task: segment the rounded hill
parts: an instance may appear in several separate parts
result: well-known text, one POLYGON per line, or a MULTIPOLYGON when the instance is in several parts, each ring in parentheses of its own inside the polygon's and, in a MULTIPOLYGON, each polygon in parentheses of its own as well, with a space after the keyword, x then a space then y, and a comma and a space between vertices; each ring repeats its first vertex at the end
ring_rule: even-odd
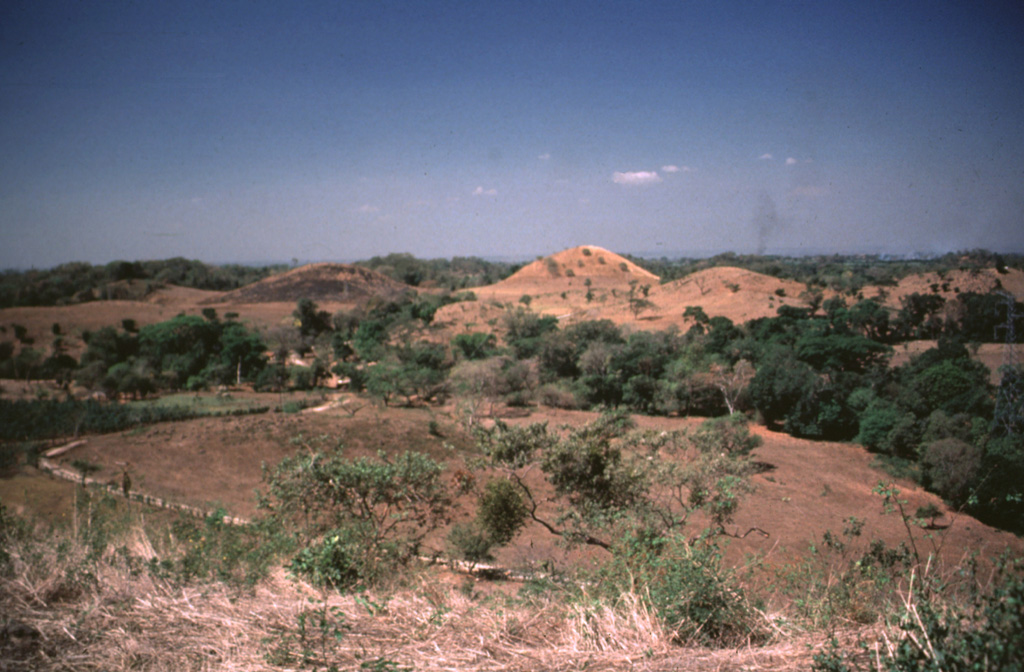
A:
POLYGON ((590 278, 594 281, 605 280, 617 285, 628 285, 631 280, 657 283, 657 276, 619 255, 597 246, 585 245, 564 250, 542 258, 530 263, 496 286, 519 284, 576 277, 583 278, 590 278))
POLYGON ((407 286, 377 272, 354 265, 333 263, 315 263, 302 266, 226 293, 217 298, 217 302, 238 303, 293 302, 303 298, 324 302, 349 303, 359 303, 371 297, 395 297, 409 290, 407 286))

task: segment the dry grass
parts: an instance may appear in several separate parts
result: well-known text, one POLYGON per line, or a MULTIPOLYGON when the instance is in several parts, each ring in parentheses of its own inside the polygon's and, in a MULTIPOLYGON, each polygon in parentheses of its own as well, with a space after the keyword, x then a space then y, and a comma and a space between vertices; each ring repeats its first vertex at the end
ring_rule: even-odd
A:
MULTIPOLYGON (((145 670, 153 672, 191 670, 274 670, 322 668, 355 669, 376 663, 384 669, 446 670, 660 670, 807 669, 811 653, 811 638, 788 639, 766 646, 714 650, 674 646, 670 635, 636 594, 623 594, 616 604, 566 598, 557 591, 518 598, 497 594, 484 598, 473 579, 453 576, 441 568, 426 568, 406 586, 385 592, 356 595, 324 594, 277 571, 251 589, 216 583, 184 583, 155 577, 119 553, 108 551, 99 560, 87 557, 87 548, 67 537, 54 536, 41 540, 9 543, 13 571, 0 580, 0 603, 5 625, 17 623, 31 626, 41 635, 33 645, 0 650, 0 670, 145 670), (323 629, 318 626, 320 616, 326 616, 323 629)), ((136 558, 154 557, 155 551, 145 533, 136 527, 109 548, 123 546, 136 558)))

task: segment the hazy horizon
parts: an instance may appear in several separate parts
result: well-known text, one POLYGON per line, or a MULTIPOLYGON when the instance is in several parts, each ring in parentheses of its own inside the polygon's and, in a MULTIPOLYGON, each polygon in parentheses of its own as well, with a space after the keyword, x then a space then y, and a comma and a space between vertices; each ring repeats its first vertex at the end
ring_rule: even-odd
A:
POLYGON ((215 263, 256 263, 265 259, 354 260, 403 251, 424 259, 469 256, 526 260, 585 243, 649 258, 691 251, 781 254, 859 254, 934 255, 977 248, 1024 253, 1024 6, 1017 2, 954 3, 582 2, 369 2, 82 3, 43 1, 4 4, 0 22, 0 268, 47 268, 66 262, 190 258, 215 263))

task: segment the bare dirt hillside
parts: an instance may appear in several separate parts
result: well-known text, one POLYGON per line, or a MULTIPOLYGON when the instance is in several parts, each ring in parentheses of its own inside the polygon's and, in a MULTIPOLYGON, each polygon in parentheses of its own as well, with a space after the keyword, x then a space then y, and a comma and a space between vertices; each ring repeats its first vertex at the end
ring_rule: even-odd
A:
POLYGON ((759 317, 774 316, 780 305, 805 305, 799 295, 806 288, 801 284, 733 267, 718 267, 701 271, 661 286, 658 277, 617 255, 593 246, 583 246, 564 251, 536 261, 500 283, 475 290, 480 301, 515 303, 528 296, 531 310, 569 321, 607 319, 619 324, 632 324, 641 329, 663 329, 672 324, 684 329, 693 323, 682 317, 687 307, 700 306, 709 317, 724 316, 738 324, 759 317), (630 301, 630 286, 634 281, 637 285, 633 297, 644 298, 650 304, 636 311, 630 301))
MULTIPOLYGON (((445 462, 449 479, 459 470, 473 472, 479 480, 488 478, 473 462, 472 439, 456 421, 452 408, 425 409, 381 408, 354 397, 346 410, 340 407, 298 414, 270 414, 232 418, 212 418, 150 426, 137 431, 89 437, 87 442, 54 459, 67 468, 77 459, 102 467, 95 477, 119 485, 122 465, 128 464, 134 489, 175 502, 211 509, 221 505, 234 515, 256 515, 254 491, 261 482, 261 464, 272 465, 300 448, 293 438, 329 436, 328 447, 340 441, 350 457, 417 449, 445 462), (428 420, 436 421, 437 433, 428 432, 428 420)), ((745 498, 729 531, 741 534, 754 527, 764 531, 731 542, 728 556, 738 564, 747 553, 755 553, 770 565, 785 564, 806 553, 809 544, 828 530, 839 534, 850 515, 865 520, 864 542, 876 537, 894 546, 908 538, 900 517, 885 513, 882 498, 871 491, 879 482, 893 479, 871 465, 874 457, 860 446, 803 440, 753 427, 764 443, 753 453, 763 472, 751 478, 757 490, 745 498)), ((951 563, 960 561, 963 554, 975 550, 991 558, 1007 546, 1016 554, 1024 552, 1024 540, 948 510, 939 498, 910 482, 898 482, 910 512, 932 503, 945 513, 936 522, 945 527, 941 535, 917 528, 914 537, 924 553, 941 541, 943 557, 951 563)), ((499 551, 499 562, 511 566, 586 564, 602 552, 577 548, 569 551, 540 526, 528 526, 510 547, 499 551)), ((597 417, 596 413, 540 408, 523 417, 507 420, 513 424, 548 422, 551 428, 588 423, 597 417)), ((0 497, 15 510, 34 506, 24 498, 36 488, 30 481, 0 479, 0 497)), ((693 429, 702 418, 662 418, 635 416, 640 427, 659 430, 693 429)), ((70 501, 57 499, 51 488, 46 490, 51 516, 70 515, 70 501)), ((469 499, 453 522, 466 522, 474 513, 469 499)), ((556 515, 539 481, 532 484, 545 497, 544 514, 556 515)), ((444 533, 431 538, 431 551, 444 551, 444 533)))
POLYGON ((295 302, 305 297, 318 302, 327 301, 338 303, 358 303, 375 296, 391 298, 407 291, 408 287, 374 271, 353 265, 330 263, 317 263, 303 266, 226 293, 216 299, 216 303, 247 304, 265 302, 295 302))
POLYGON ((535 261, 524 267, 508 278, 495 286, 499 287, 527 284, 532 282, 574 278, 590 278, 595 282, 601 279, 610 280, 610 285, 628 285, 630 280, 657 282, 658 277, 617 254, 596 246, 585 245, 564 250, 535 261))
POLYGON ((662 315, 664 322, 682 327, 691 324, 682 318, 682 314, 688 306, 700 306, 709 317, 723 316, 738 324, 757 318, 777 315, 777 308, 783 305, 805 306, 804 301, 798 297, 805 288, 801 283, 785 280, 734 267, 718 267, 697 272, 686 277, 657 287, 651 291, 650 298, 654 306, 650 309, 651 313, 662 315))
POLYGON ((374 271, 344 264, 319 263, 303 266, 226 293, 167 285, 157 290, 128 299, 99 300, 65 306, 0 308, 0 340, 10 340, 14 325, 25 326, 32 347, 48 352, 55 336, 54 329, 58 327, 65 349, 77 359, 84 350, 83 333, 109 326, 120 328, 124 319, 132 320, 137 328, 170 319, 181 313, 198 314, 205 308, 213 308, 220 315, 235 312, 241 322, 264 329, 291 322, 298 299, 309 298, 317 302, 320 309, 332 312, 362 304, 374 298, 393 299, 411 288, 374 271))
POLYGON ((650 288, 658 284, 658 277, 624 257, 594 245, 582 245, 541 258, 521 268, 502 282, 473 290, 479 300, 516 305, 520 300, 529 301, 529 309, 564 320, 569 318, 594 320, 597 313, 606 308, 612 308, 611 313, 615 313, 613 306, 625 302, 632 283, 650 288))
POLYGON ((981 269, 961 270, 957 269, 944 273, 927 273, 910 275, 902 279, 894 286, 873 286, 865 287, 861 294, 867 298, 882 296, 886 306, 898 309, 902 306, 901 299, 913 293, 924 294, 935 294, 943 297, 948 302, 954 300, 958 294, 972 292, 981 294, 1003 290, 1013 295, 1019 300, 1024 300, 1024 272, 1016 269, 1010 269, 1002 274, 993 269, 981 269))

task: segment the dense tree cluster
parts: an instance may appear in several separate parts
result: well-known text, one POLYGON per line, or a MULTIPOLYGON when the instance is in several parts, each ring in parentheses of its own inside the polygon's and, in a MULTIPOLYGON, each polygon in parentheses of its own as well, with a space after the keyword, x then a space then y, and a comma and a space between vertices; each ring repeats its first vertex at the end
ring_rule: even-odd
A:
POLYGON ((210 310, 206 317, 180 315, 168 321, 146 326, 135 333, 108 327, 83 335, 87 348, 75 373, 76 380, 89 387, 102 389, 110 395, 145 396, 158 388, 175 389, 193 389, 256 379, 266 365, 265 346, 260 335, 234 320, 221 321, 210 310))
POLYGON ((382 257, 377 255, 368 260, 356 262, 356 264, 388 276, 397 281, 416 287, 430 287, 447 289, 451 291, 493 284, 509 276, 519 268, 518 264, 489 261, 474 257, 455 257, 451 259, 437 259, 423 260, 406 253, 393 253, 382 257))
POLYGON ((814 287, 827 288, 852 296, 868 285, 894 285, 902 278, 915 274, 934 272, 942 275, 950 269, 975 270, 994 268, 1002 274, 1009 268, 1024 269, 1024 255, 992 253, 986 250, 972 250, 950 253, 932 258, 903 258, 878 255, 824 255, 793 257, 760 254, 742 255, 730 252, 708 258, 646 259, 625 255, 629 260, 659 276, 664 283, 681 278, 698 271, 721 266, 737 267, 778 278, 793 280, 814 287))
POLYGON ((114 261, 102 266, 80 262, 66 263, 48 270, 4 271, 0 274, 0 308, 19 306, 51 306, 107 299, 136 298, 167 284, 217 291, 227 291, 255 282, 283 270, 284 266, 253 267, 234 264, 215 266, 179 257, 160 261, 114 261))

